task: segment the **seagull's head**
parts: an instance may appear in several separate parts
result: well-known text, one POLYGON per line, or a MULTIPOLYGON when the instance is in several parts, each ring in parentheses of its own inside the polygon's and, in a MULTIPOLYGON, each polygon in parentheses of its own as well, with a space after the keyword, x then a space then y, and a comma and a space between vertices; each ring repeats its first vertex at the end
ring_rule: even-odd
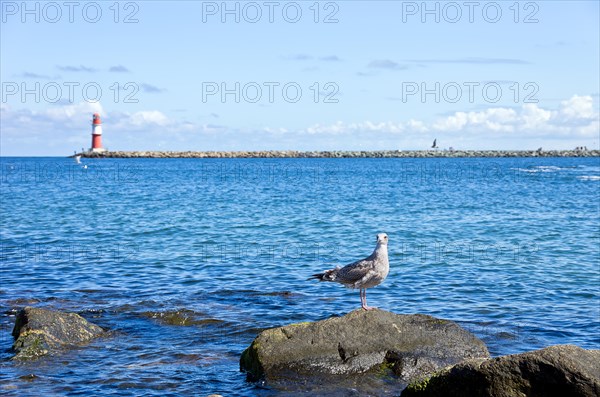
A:
POLYGON ((380 233, 376 235, 377 239, 377 244, 380 244, 387 245, 388 241, 388 237, 386 233, 380 233))

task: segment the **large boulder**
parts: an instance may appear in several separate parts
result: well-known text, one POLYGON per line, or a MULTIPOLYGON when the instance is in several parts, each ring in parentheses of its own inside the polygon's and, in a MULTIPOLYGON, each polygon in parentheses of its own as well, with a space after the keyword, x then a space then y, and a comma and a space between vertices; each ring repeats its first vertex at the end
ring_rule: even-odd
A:
POLYGON ((89 322, 77 314, 73 313, 66 313, 31 307, 27 307, 18 312, 12 334, 15 339, 13 346, 15 353, 14 359, 33 359, 66 347, 78 346, 88 342, 95 337, 101 336, 104 332, 102 328, 89 322))
POLYGON ((405 383, 431 374, 437 370, 469 358, 488 358, 489 353, 483 342, 453 322, 424 315, 400 315, 380 310, 367 311, 360 309, 343 316, 312 323, 300 323, 262 331, 243 353, 240 362, 241 370, 246 371, 250 380, 264 380, 277 383, 280 379, 303 378, 307 376, 361 374, 371 371, 380 373, 383 368, 388 368, 405 383))
POLYGON ((480 397, 565 397, 600 397, 600 350, 587 350, 571 345, 557 345, 535 351, 484 360, 470 360, 444 370, 428 379, 410 384, 402 393, 402 397, 421 397, 438 396, 457 397, 461 396, 480 397))

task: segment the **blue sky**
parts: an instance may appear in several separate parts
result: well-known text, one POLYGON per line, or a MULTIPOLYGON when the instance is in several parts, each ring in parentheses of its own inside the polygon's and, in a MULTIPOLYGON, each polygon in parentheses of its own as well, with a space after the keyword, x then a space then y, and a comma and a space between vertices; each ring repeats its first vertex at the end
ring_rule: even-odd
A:
POLYGON ((472 149, 568 149, 580 146, 599 148, 599 59, 600 13, 598 1, 404 2, 400 1, 194 2, 190 1, 80 2, 25 2, 1 1, 0 76, 2 81, 0 154, 4 156, 25 155, 66 155, 90 145, 91 116, 96 110, 102 114, 105 146, 113 150, 331 150, 426 149, 435 138, 441 148, 472 149))

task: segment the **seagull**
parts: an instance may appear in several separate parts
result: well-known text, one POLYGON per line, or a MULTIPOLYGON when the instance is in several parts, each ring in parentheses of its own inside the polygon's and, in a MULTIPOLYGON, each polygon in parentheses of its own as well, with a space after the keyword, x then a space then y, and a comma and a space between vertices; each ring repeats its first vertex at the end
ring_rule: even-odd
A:
POLYGON ((389 263, 387 246, 388 242, 388 236, 384 232, 377 235, 377 243, 375 249, 371 255, 366 258, 347 265, 343 267, 336 267, 333 269, 327 270, 322 273, 313 274, 309 279, 315 279, 322 281, 338 282, 349 288, 360 288, 361 307, 365 310, 371 310, 375 308, 367 306, 366 293, 366 289, 377 286, 384 281, 389 272, 389 263))
POLYGON ((434 139, 433 143, 431 147, 432 148, 436 149, 437 147, 438 149, 437 144, 437 139, 434 139))

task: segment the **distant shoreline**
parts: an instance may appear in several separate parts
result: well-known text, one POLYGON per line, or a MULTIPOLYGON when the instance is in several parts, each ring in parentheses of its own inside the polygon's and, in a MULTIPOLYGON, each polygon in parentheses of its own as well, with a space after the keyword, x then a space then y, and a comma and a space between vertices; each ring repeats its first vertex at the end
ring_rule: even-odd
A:
POLYGON ((492 158, 515 157, 600 157, 600 150, 550 150, 546 151, 532 150, 521 150, 517 151, 505 150, 413 150, 402 151, 397 150, 385 150, 381 151, 184 151, 180 152, 166 151, 123 151, 87 152, 79 153, 80 157, 89 158, 472 158, 485 157, 492 158))

